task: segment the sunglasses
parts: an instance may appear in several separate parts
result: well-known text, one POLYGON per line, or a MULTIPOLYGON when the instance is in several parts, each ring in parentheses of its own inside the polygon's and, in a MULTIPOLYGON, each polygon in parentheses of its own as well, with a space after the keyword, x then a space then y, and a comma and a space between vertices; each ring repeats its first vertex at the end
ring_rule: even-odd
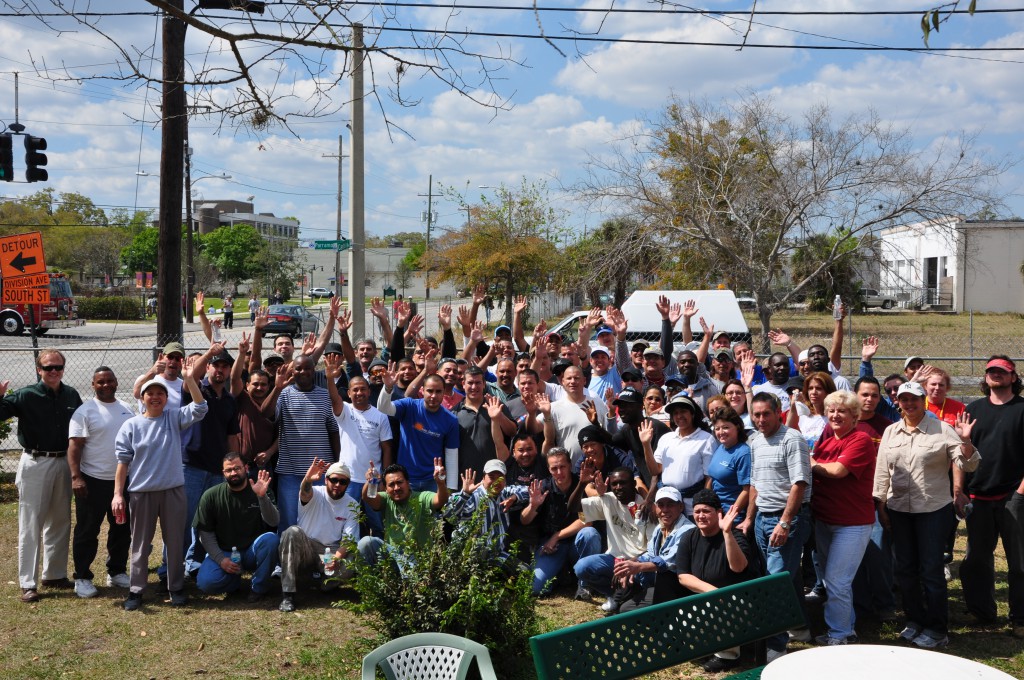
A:
POLYGON ((806 366, 810 363, 807 361, 800 361, 799 364, 799 366, 806 366))
MULTIPOLYGON (((985 370, 986 374, 1001 375, 1007 375, 1010 373, 1004 369, 1000 368, 989 368, 985 370)), ((59 367, 62 368, 64 367, 59 367)))
POLYGON ((333 477, 328 477, 327 480, 329 482, 336 485, 347 485, 350 483, 350 479, 345 478, 333 477))
POLYGON ((42 370, 46 372, 63 371, 65 367, 64 365, 46 365, 38 367, 42 370))

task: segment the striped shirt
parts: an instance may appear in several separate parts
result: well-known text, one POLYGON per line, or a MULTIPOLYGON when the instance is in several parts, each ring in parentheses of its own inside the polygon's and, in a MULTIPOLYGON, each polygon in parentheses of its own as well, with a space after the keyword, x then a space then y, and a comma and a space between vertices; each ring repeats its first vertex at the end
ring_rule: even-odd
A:
POLYGON ((336 460, 331 443, 330 432, 338 437, 339 429, 328 391, 315 385, 309 392, 299 391, 293 384, 283 390, 279 396, 276 410, 279 438, 279 454, 276 470, 276 474, 305 475, 315 458, 331 462, 336 460))
POLYGON ((806 482, 807 486, 804 493, 803 503, 810 503, 812 477, 810 469, 810 451, 806 441, 799 431, 783 425, 775 433, 768 437, 759 432, 752 435, 748 441, 751 451, 751 472, 750 483, 757 493, 756 505, 758 511, 766 513, 781 512, 785 509, 790 491, 793 485, 799 482, 806 482))

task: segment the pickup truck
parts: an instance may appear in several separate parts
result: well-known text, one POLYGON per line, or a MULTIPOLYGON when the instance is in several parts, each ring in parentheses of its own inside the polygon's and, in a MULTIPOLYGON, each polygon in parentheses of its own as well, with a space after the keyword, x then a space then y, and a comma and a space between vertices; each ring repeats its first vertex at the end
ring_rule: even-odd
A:
POLYGON ((863 307, 880 307, 887 310, 892 308, 897 304, 897 300, 894 296, 880 294, 876 289, 862 289, 863 307))

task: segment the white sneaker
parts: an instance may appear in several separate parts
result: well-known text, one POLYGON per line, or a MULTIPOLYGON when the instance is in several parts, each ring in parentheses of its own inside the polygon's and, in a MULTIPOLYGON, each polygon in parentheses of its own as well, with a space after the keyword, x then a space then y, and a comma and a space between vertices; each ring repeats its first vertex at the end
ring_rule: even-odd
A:
POLYGON ((129 576, 125 573, 121 573, 113 576, 107 575, 106 584, 108 587, 129 588, 131 584, 129 576))
POLYGON ((899 633, 899 638, 907 642, 913 642, 921 633, 921 628, 916 623, 908 622, 903 630, 899 633))
POLYGON ((74 589, 77 596, 84 599, 94 597, 99 593, 91 580, 87 579, 76 579, 74 589))
POLYGON ((612 597, 608 597, 605 602, 601 605, 601 609, 606 612, 610 612, 617 611, 619 607, 615 601, 612 597))
POLYGON ((948 636, 942 635, 941 636, 926 632, 923 632, 913 639, 913 644, 921 648, 928 649, 933 649, 947 646, 949 641, 948 636))
POLYGON ((944 577, 947 582, 952 580, 953 576, 952 575, 951 569, 949 564, 944 564, 944 577))
POLYGON ((280 565, 276 565, 271 575, 274 579, 280 579, 282 575, 282 569, 280 565))
POLYGON ((813 639, 810 630, 806 626, 801 628, 795 629, 788 631, 789 640, 793 642, 809 642, 813 639))
POLYGON ((766 655, 766 662, 770 663, 783 656, 786 654, 786 650, 774 650, 768 647, 766 655))

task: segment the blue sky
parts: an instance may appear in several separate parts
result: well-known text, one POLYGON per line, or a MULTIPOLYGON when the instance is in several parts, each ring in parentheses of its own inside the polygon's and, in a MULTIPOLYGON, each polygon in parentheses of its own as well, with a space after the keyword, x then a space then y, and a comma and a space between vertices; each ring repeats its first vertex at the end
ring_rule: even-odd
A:
MULTIPOLYGON (((608 154, 612 144, 658 114, 670 95, 720 101, 751 91, 771 96, 779 108, 795 118, 812 103, 827 102, 840 117, 872 107, 884 118, 911 129, 920 149, 962 130, 977 136, 978 149, 994 158, 1021 155, 1020 121, 1024 119, 1024 52, 1009 51, 1024 46, 1021 12, 956 16, 930 37, 930 47, 998 47, 999 51, 951 56, 941 53, 811 51, 805 46, 847 44, 922 47, 918 16, 770 16, 769 11, 922 10, 931 3, 859 0, 803 2, 758 2, 748 43, 795 46, 783 49, 557 42, 565 57, 542 40, 467 36, 466 49, 482 54, 511 56, 516 62, 496 62, 495 84, 511 110, 496 111, 480 106, 417 69, 408 71, 402 91, 420 104, 404 108, 387 99, 366 106, 366 225, 369 234, 422 230, 429 176, 474 198, 495 193, 478 185, 517 185, 521 178, 549 181, 552 206, 565 210, 567 223, 575 229, 593 228, 609 215, 586 210, 561 189, 581 178, 588 154, 608 154), (409 134, 386 133, 384 114, 409 134)), ((49 141, 50 183, 0 185, 3 196, 23 195, 47 186, 84 193, 103 206, 156 207, 157 179, 136 176, 136 171, 159 172, 159 128, 154 122, 159 94, 137 82, 88 77, 118 74, 121 54, 97 32, 63 19, 51 19, 52 26, 73 30, 59 34, 32 18, 1 16, 0 21, 0 121, 13 122, 13 70, 21 73, 21 123, 49 141), (42 69, 66 79, 56 81, 40 76, 42 69)), ((191 122, 195 175, 228 173, 233 181, 211 179, 196 183, 197 198, 253 198, 257 210, 301 219, 303 239, 333 238, 336 213, 337 160, 322 155, 336 153, 339 133, 349 151, 346 107, 325 117, 293 124, 293 133, 279 127, 257 135, 199 114, 191 122)), ((576 11, 539 13, 546 35, 587 34, 610 38, 698 42, 737 42, 748 29, 748 17, 670 13, 588 13, 576 11)), ((537 35, 537 15, 523 10, 422 8, 397 6, 384 25, 537 35)), ((159 74, 158 20, 150 16, 97 18, 97 27, 159 74)), ((291 59, 257 68, 260 84, 302 95, 310 91, 308 75, 291 59)), ((187 50, 191 64, 224 63, 223 53, 205 57, 210 40, 190 31, 187 50)), ((1003 177, 1011 214, 1024 214, 1020 170, 1003 177)), ((458 227, 464 215, 457 202, 442 198, 434 206, 441 227, 458 227)), ((367 40, 385 48, 411 44, 407 33, 367 31, 367 40)), ((377 55, 371 66, 381 90, 390 80, 394 65, 377 55)), ((540 7, 608 8, 608 0, 577 3, 551 2, 540 7)), ((613 4, 618 10, 666 8, 663 4, 630 0, 613 4)), ((472 59, 454 60, 469 83, 480 77, 472 59)), ((749 4, 708 2, 701 9, 749 11, 749 4)), ((348 231, 348 165, 345 161, 343 231, 348 231)), ((336 106, 348 100, 348 82, 330 93, 336 106)), ((1015 8, 1015 3, 979 0, 978 9, 1015 8)), ((356 6, 367 24, 382 25, 381 16, 356 6)), ((523 2, 488 2, 491 7, 529 7, 523 2)), ((282 101, 283 108, 304 106, 299 97, 282 101)), ((226 86, 213 92, 220 100, 231 93, 226 86)), ((337 69, 340 57, 328 54, 327 63, 337 69)), ((404 48, 399 52, 417 60, 423 56, 404 48)))

